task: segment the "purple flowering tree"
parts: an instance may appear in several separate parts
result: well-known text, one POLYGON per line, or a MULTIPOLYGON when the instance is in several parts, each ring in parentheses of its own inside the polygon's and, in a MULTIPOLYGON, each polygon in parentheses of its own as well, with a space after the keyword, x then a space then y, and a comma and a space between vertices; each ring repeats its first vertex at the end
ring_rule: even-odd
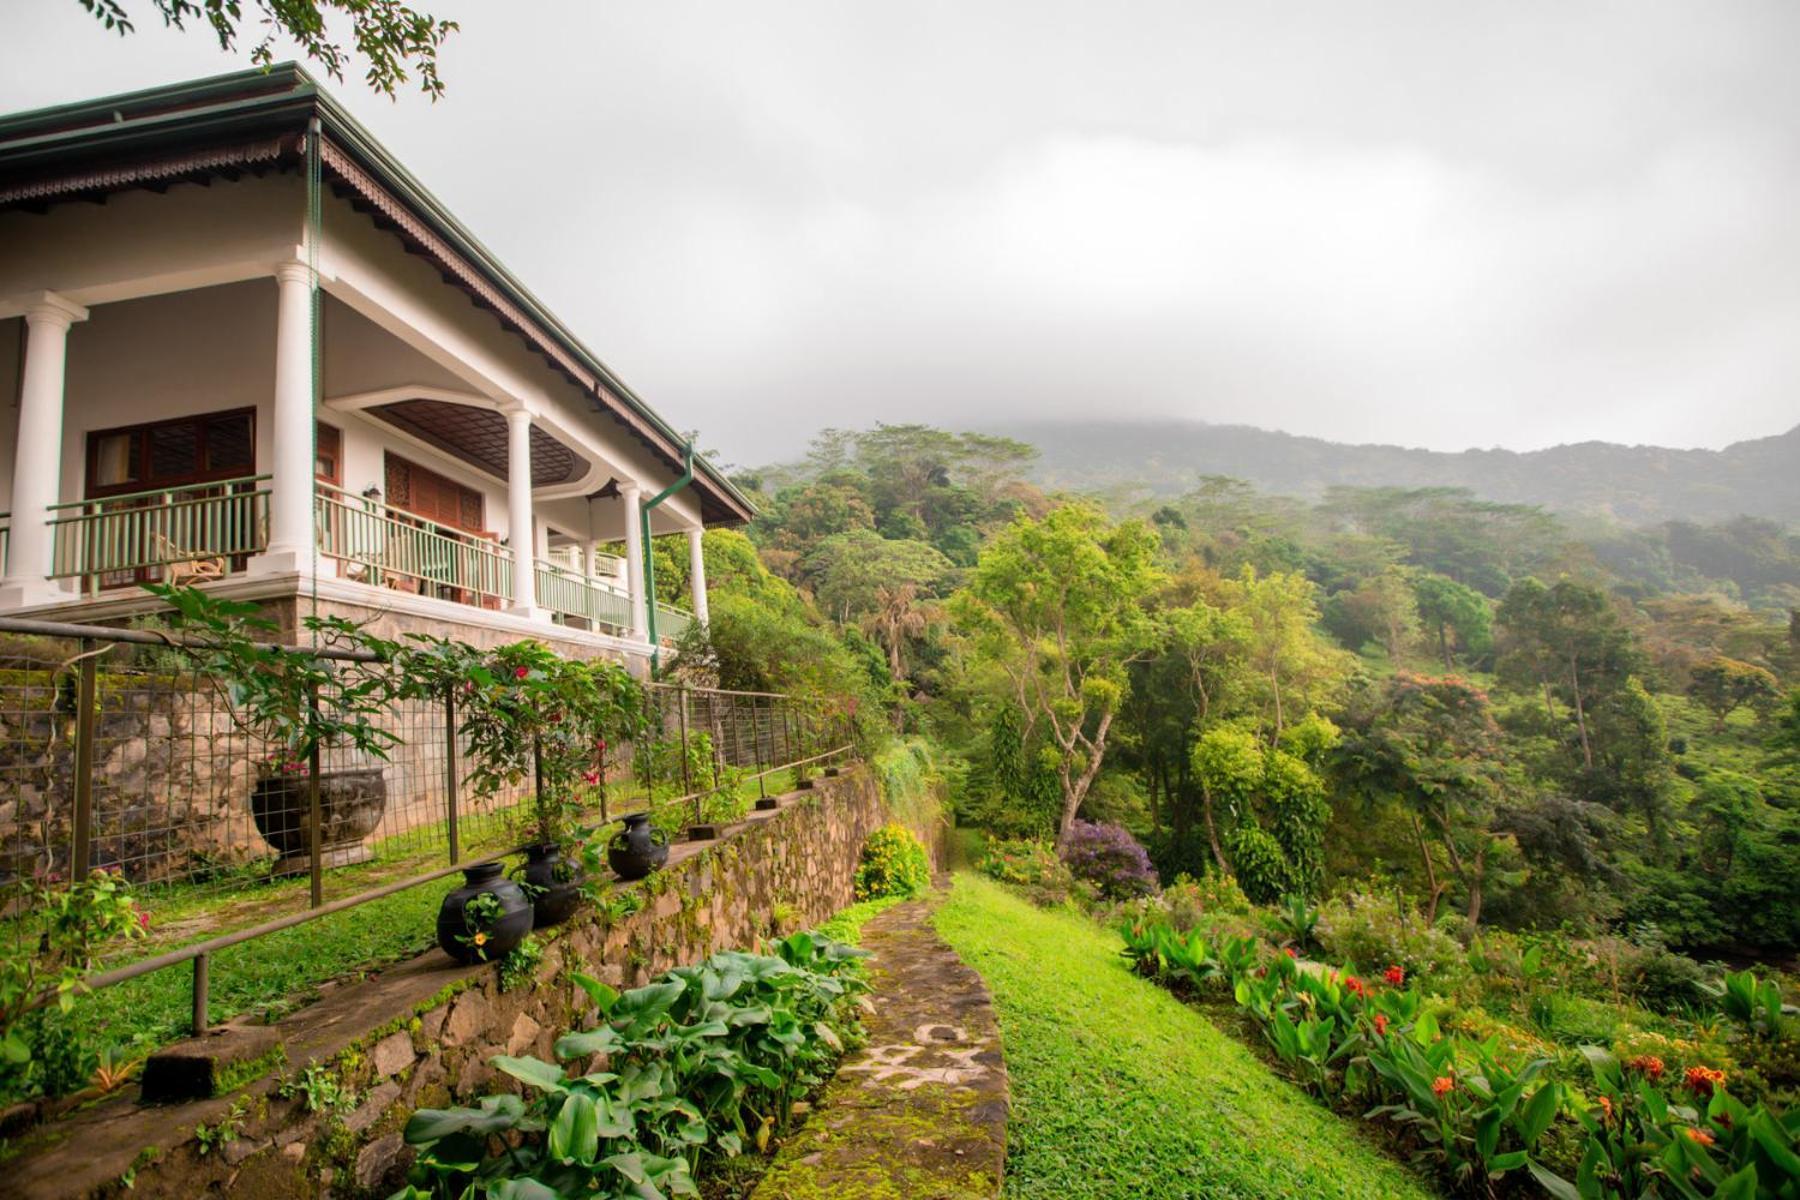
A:
POLYGON ((1159 879, 1144 847, 1121 825, 1075 820, 1069 830, 1061 855, 1074 877, 1092 883, 1105 898, 1117 900, 1153 894, 1159 889, 1159 879))

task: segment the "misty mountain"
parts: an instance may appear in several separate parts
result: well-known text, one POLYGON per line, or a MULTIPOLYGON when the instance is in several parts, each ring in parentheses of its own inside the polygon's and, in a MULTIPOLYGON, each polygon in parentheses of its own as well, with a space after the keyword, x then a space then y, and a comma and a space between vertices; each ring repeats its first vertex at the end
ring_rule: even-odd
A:
POLYGON ((1606 516, 1634 526, 1673 520, 1714 521, 1747 515, 1800 523, 1800 425, 1781 435, 1735 443, 1716 451, 1586 442, 1527 452, 1474 449, 1453 453, 1372 444, 1352 445, 1248 427, 1197 422, 1112 420, 1103 422, 1011 422, 989 430, 1028 442, 1042 450, 1033 476, 1046 487, 1173 496, 1190 490, 1202 475, 1235 475, 1266 491, 1315 498, 1332 486, 1464 487, 1491 501, 1535 504, 1560 513, 1606 516))

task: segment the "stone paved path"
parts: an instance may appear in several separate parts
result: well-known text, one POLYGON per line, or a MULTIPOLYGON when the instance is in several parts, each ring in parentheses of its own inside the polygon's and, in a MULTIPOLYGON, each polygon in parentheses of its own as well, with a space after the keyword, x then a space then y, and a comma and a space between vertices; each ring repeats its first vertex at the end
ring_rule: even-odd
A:
POLYGON ((783 1147, 752 1200, 984 1200, 998 1195, 1004 1161, 1008 1090, 996 1019, 985 984, 932 930, 929 918, 937 897, 897 905, 865 925, 861 942, 870 952, 873 1012, 867 1019, 868 1045, 844 1063, 806 1123, 783 1147))

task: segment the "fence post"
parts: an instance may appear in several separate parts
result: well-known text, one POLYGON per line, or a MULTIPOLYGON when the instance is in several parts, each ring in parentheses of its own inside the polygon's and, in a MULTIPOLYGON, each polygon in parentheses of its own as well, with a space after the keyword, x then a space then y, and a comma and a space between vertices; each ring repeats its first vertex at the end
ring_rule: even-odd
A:
POLYGON ((752 715, 752 733, 754 764, 756 768, 759 788, 759 798, 767 799, 766 776, 762 751, 763 744, 759 697, 753 695, 751 699, 752 715))
POLYGON ((93 652, 93 640, 84 638, 80 643, 81 656, 79 665, 77 695, 72 864, 71 879, 78 881, 86 878, 91 867, 93 768, 95 731, 97 722, 96 705, 97 659, 93 652))
POLYGON ((453 864, 460 860, 458 817, 458 752, 456 723, 455 690, 453 684, 446 687, 444 712, 445 724, 445 762, 446 812, 449 861, 453 864))
POLYGON ((677 687, 680 743, 679 759, 683 783, 683 793, 687 794, 693 792, 688 756, 688 705, 686 687, 682 685, 677 687))
MULTIPOLYGON (((314 909, 323 905, 322 865, 321 749, 315 739, 309 749, 308 795, 309 799, 310 902, 314 909)), ((309 706, 316 724, 318 712, 318 698, 315 686, 309 698, 309 706)))

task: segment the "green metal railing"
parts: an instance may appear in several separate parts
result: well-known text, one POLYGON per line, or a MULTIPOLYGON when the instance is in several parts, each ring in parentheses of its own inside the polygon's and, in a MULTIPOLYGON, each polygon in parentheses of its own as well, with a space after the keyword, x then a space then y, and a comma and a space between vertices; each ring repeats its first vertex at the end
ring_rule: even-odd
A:
POLYGON ((690 613, 682 609, 659 602, 656 606, 657 612, 657 635, 660 642, 671 644, 678 641, 692 624, 694 619, 690 613))
POLYGON ((103 588, 132 585, 149 576, 195 581, 221 577, 241 568, 244 560, 266 548, 269 506, 268 474, 51 505, 53 542, 51 578, 78 578, 83 591, 96 596, 103 588))
POLYGON ((564 619, 575 618, 587 621, 593 628, 605 627, 612 632, 626 630, 630 624, 630 599, 604 580, 583 575, 553 562, 539 559, 535 566, 536 599, 539 606, 564 619))
POLYGON ((324 483, 317 484, 315 505, 320 555, 345 563, 347 578, 410 593, 436 596, 494 609, 508 603, 513 595, 512 554, 498 543, 395 509, 371 497, 355 496, 324 483))

